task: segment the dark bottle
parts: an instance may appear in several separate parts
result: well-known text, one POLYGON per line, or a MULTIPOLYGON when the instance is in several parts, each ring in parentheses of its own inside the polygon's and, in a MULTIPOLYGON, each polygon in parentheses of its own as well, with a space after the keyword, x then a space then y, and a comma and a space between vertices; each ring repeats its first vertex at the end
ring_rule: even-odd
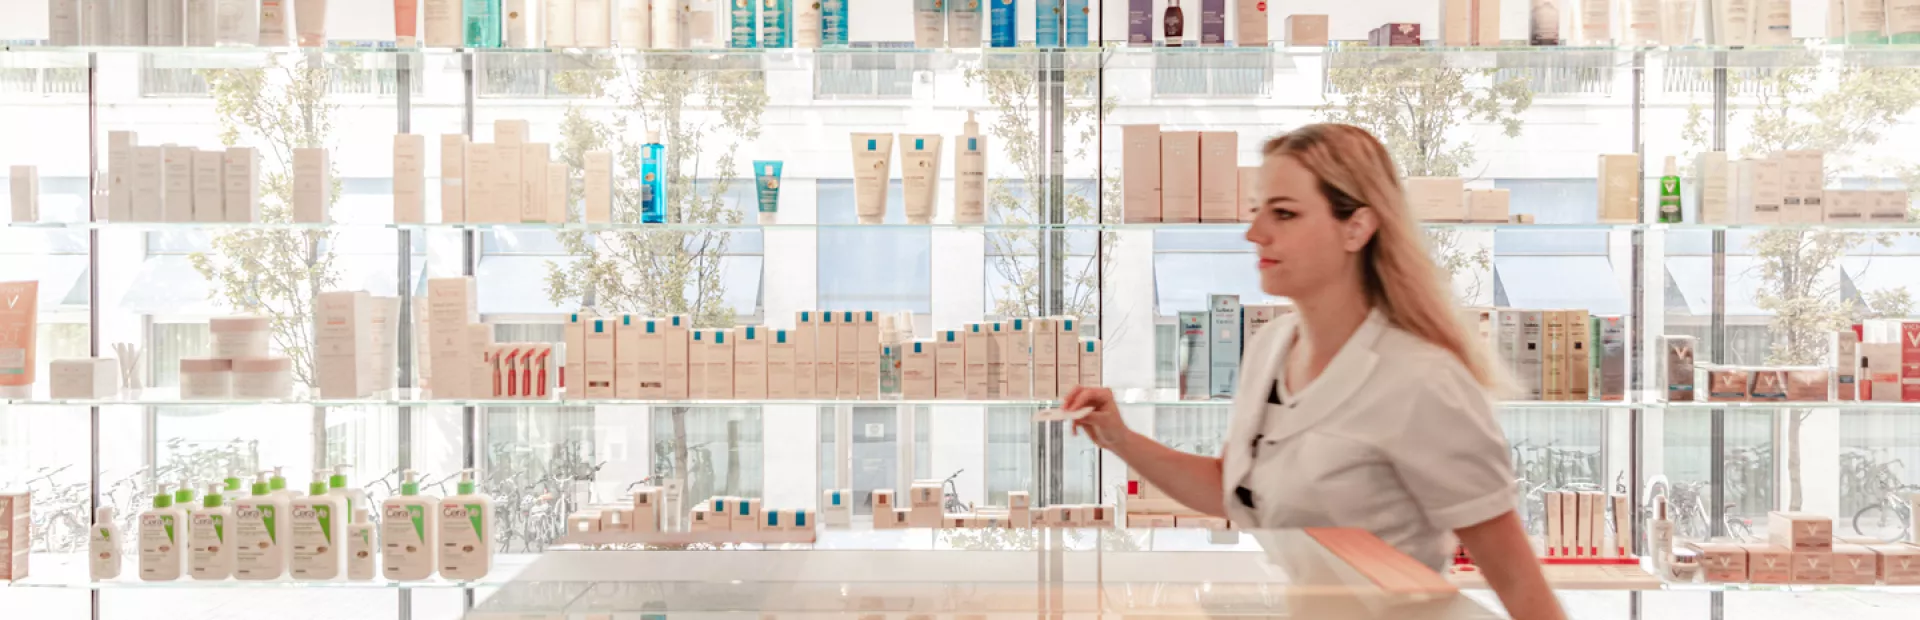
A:
POLYGON ((1179 5, 1179 0, 1169 0, 1169 5, 1164 16, 1164 28, 1165 44, 1169 47, 1181 47, 1184 34, 1184 14, 1179 5))

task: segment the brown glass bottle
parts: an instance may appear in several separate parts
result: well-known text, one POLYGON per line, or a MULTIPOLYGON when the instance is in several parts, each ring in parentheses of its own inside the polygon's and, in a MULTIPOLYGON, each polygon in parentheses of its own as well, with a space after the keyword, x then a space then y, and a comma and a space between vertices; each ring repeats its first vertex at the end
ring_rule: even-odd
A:
POLYGON ((1181 47, 1184 34, 1184 14, 1179 5, 1179 0, 1169 0, 1169 5, 1166 10, 1163 23, 1164 29, 1165 45, 1169 47, 1181 47))

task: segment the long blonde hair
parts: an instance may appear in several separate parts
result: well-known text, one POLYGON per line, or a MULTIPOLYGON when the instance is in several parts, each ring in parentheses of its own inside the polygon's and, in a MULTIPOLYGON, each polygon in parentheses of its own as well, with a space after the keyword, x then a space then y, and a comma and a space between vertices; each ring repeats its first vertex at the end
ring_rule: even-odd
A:
POLYGON ((1371 303, 1400 328, 1453 354, 1485 389, 1505 391, 1507 378, 1490 363, 1485 344, 1468 337, 1438 269, 1431 258, 1422 234, 1407 208, 1398 172, 1387 149, 1365 129, 1343 124, 1310 124, 1267 141, 1263 149, 1264 157, 1290 156, 1315 175, 1335 217, 1344 221, 1362 208, 1372 208, 1380 225, 1362 252, 1363 285, 1371 303))

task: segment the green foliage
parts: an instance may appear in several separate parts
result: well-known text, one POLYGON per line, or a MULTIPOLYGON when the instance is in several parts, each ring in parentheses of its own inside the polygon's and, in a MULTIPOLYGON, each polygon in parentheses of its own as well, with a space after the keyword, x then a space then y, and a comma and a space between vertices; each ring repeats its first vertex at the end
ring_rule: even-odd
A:
MULTIPOLYGON (((565 72, 555 79, 564 91, 613 102, 608 108, 572 105, 563 121, 557 153, 577 174, 588 151, 612 151, 617 180, 612 207, 614 222, 638 223, 641 210, 640 153, 649 129, 657 131, 666 149, 667 221, 672 224, 738 224, 740 216, 723 200, 743 165, 735 159, 741 145, 758 137, 767 100, 765 76, 757 71, 658 70, 608 65, 565 72), (711 171, 700 168, 709 159, 715 164, 711 171)), ((547 295, 556 305, 576 300, 605 312, 653 315, 690 314, 696 326, 729 326, 734 320, 732 309, 724 303, 721 258, 727 251, 730 232, 690 227, 667 227, 652 231, 562 232, 560 242, 579 262, 549 262, 547 295)), ((569 192, 577 200, 581 187, 576 184, 569 192)))
MULTIPOLYGON (((332 254, 325 249, 334 234, 328 230, 238 229, 216 234, 210 242, 211 250, 189 256, 196 271, 211 284, 223 305, 234 310, 268 316, 271 322, 270 336, 278 349, 292 359, 294 380, 311 385, 315 384, 312 324, 318 292, 331 289, 339 279, 332 254)), ((336 106, 326 101, 330 69, 319 55, 277 59, 270 68, 207 70, 200 73, 207 82, 221 127, 222 145, 255 147, 261 155, 259 220, 271 224, 292 223, 292 149, 325 147, 336 106)), ((338 200, 337 180, 328 200, 338 200)))

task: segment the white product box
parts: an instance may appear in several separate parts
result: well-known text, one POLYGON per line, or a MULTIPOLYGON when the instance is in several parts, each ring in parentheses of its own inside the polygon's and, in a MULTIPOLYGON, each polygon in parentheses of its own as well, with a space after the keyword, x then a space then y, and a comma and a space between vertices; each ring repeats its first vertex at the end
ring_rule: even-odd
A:
POLYGON ((903 398, 909 400, 932 400, 938 398, 937 377, 936 347, 934 342, 927 340, 915 340, 905 346, 905 353, 902 364, 902 390, 903 398))
POLYGON ((417 134, 396 134, 393 141, 392 162, 392 192, 393 206, 392 215, 394 223, 425 223, 425 182, 426 136, 417 134))
POLYGON ((1056 396, 1062 398, 1080 381, 1079 361, 1080 357, 1079 349, 1081 332, 1078 317, 1068 316, 1052 318, 1055 335, 1055 354, 1056 396))
POLYGON ((1468 211, 1465 201, 1464 181, 1458 177, 1409 177, 1404 182, 1408 206, 1418 220, 1430 222, 1464 222, 1468 220, 1468 211))
POLYGON ((711 340, 708 345, 705 357, 706 369, 707 391, 709 398, 726 399, 734 398, 736 385, 735 370, 735 350, 739 337, 739 329, 716 329, 711 331, 711 340))
POLYGON ((1177 131, 1161 133, 1161 221, 1172 223, 1194 223, 1200 221, 1200 132, 1177 131))
POLYGON ((964 353, 963 388, 964 397, 969 400, 985 400, 991 398, 989 392, 988 361, 990 342, 994 336, 981 323, 967 323, 962 336, 964 353))
POLYGON ((616 397, 615 378, 615 353, 617 349, 617 327, 613 319, 595 316, 587 326, 584 336, 586 350, 584 360, 585 397, 591 399, 610 399, 616 397))
POLYGON ((521 171, 520 178, 521 195, 518 202, 519 208, 517 221, 525 223, 546 223, 548 210, 546 206, 548 171, 550 160, 550 145, 543 143, 528 143, 523 145, 520 160, 521 171))
POLYGON ((1786 165, 1783 160, 1769 157, 1752 161, 1748 170, 1743 170, 1743 185, 1751 186, 1751 219, 1743 223, 1766 224, 1784 223, 1787 187, 1784 177, 1786 173, 1786 165))
POLYGON ((1149 223, 1161 221, 1161 132, 1158 125, 1127 125, 1122 127, 1123 156, 1122 169, 1123 221, 1132 223, 1136 222, 1149 223))
POLYGON ((615 397, 621 399, 640 399, 642 390, 639 371, 641 354, 641 343, 647 327, 645 319, 631 314, 622 314, 615 317, 614 384, 615 397))
POLYGON ((1033 397, 1033 358, 1032 319, 1016 318, 1005 323, 1007 330, 1006 340, 1002 348, 1005 370, 1005 383, 1002 390, 1003 398, 1012 399, 1027 399, 1033 397))
MULTIPOLYGON (((635 320, 642 325, 635 332, 632 342, 635 346, 632 350, 621 348, 616 350, 616 355, 623 358, 632 351, 637 398, 655 400, 667 398, 665 385, 666 329, 667 319, 645 318, 635 320)), ((629 341, 621 341, 618 346, 625 347, 629 341)))
POLYGON ((370 295, 363 291, 320 292, 317 299, 316 316, 316 358, 320 398, 335 399, 365 398, 372 395, 374 380, 368 369, 368 360, 374 356, 373 303, 370 295))
POLYGON ((466 161, 466 181, 462 186, 464 197, 462 201, 463 215, 462 221, 472 223, 497 223, 495 214, 499 200, 496 194, 504 190, 505 175, 501 173, 499 159, 502 148, 490 143, 473 142, 466 145, 464 153, 466 161))
POLYGON ((823 525, 844 527, 850 525, 854 499, 851 490, 844 489, 823 490, 819 513, 820 521, 823 525))
POLYGON ((1467 205, 1466 209, 1467 221, 1478 223, 1507 223, 1511 219, 1510 198, 1510 189, 1472 189, 1467 191, 1467 205))
POLYGON ((816 352, 814 360, 815 384, 814 397, 824 399, 837 398, 839 345, 838 329, 841 322, 837 312, 821 311, 818 316, 815 346, 816 352))
POLYGON ((935 398, 943 400, 959 400, 965 398, 965 342, 959 330, 943 330, 935 332, 935 368, 934 372, 935 384, 935 398))
POLYGON ((467 221, 466 205, 467 191, 464 181, 468 178, 467 163, 467 151, 469 147, 469 139, 463 134, 442 134, 440 144, 441 151, 440 168, 440 221, 446 223, 457 223, 467 221))
POLYGON ((134 213, 135 145, 138 137, 132 131, 108 131, 108 190, 109 194, 107 220, 116 222, 135 221, 134 213))
POLYGON ((488 177, 477 177, 492 180, 492 190, 483 195, 488 202, 488 213, 484 221, 491 223, 520 223, 523 210, 522 200, 525 194, 525 171, 523 165, 525 142, 508 143, 504 141, 498 141, 492 146, 488 177))
POLYGON ((564 328, 563 341, 565 345, 565 361, 562 367, 560 382, 564 400, 581 400, 589 397, 586 380, 587 374, 587 334, 595 317, 590 311, 584 309, 568 315, 564 328))
POLYGON ((259 155, 256 149, 249 147, 230 147, 222 154, 222 185, 224 212, 222 221, 232 223, 250 223, 259 221, 259 155))
POLYGON ((1598 203, 1600 222, 1628 223, 1640 221, 1641 210, 1640 157, 1635 154, 1604 154, 1599 156, 1598 177, 1599 198, 1598 203))
POLYGON ((118 394, 119 378, 116 360, 109 358, 54 359, 49 365, 51 399, 111 399, 118 394))
POLYGON ((860 357, 862 349, 859 338, 859 326, 857 322, 857 313, 844 311, 835 313, 836 355, 836 398, 843 400, 851 400, 859 398, 861 391, 859 380, 860 357))
POLYGON ((472 386, 465 366, 470 358, 468 326, 478 322, 477 301, 477 290, 473 276, 434 278, 428 280, 428 333, 431 362, 433 392, 437 398, 465 398, 477 396, 477 386, 472 386))
POLYGON ((1731 206, 1733 202, 1730 192, 1730 169, 1727 153, 1720 151, 1711 151, 1698 154, 1695 167, 1698 176, 1694 185, 1696 196, 1697 219, 1700 223, 1717 224, 1735 223, 1731 206))
POLYGON ((1857 224, 1866 222, 1866 209, 1874 196, 1871 192, 1858 190, 1825 190, 1822 204, 1824 209, 1823 220, 1828 223, 1847 224, 1857 224))
POLYGON ((1045 400, 1058 398, 1058 327, 1052 318, 1037 318, 1030 321, 1033 328, 1031 351, 1032 385, 1031 398, 1045 400))
POLYGON ((690 391, 690 352, 689 331, 691 323, 690 318, 685 315, 674 315, 661 320, 662 360, 662 393, 660 398, 669 399, 688 399, 690 391))
POLYGON ((818 332, 817 328, 823 317, 821 313, 814 311, 798 311, 796 315, 796 324, 790 335, 794 346, 794 380, 793 397, 800 399, 815 398, 817 381, 815 374, 818 354, 816 344, 818 332))
POLYGON ((331 193, 331 174, 328 151, 323 148, 294 148, 293 153, 293 217, 295 223, 331 223, 330 211, 331 193))
POLYGON ((1080 376, 1079 385, 1093 387, 1104 385, 1102 374, 1102 361, 1101 356, 1104 351, 1100 338, 1082 340, 1080 350, 1080 358, 1079 372, 1080 376))
POLYGON ((39 194, 39 180, 36 166, 16 165, 10 167, 10 185, 12 222, 17 223, 37 222, 39 218, 38 198, 39 194))
POLYGON ((879 384, 881 345, 879 326, 874 311, 865 311, 856 313, 857 345, 857 397, 863 400, 879 400, 879 384))
POLYGON ((133 151, 133 175, 130 187, 130 218, 126 221, 145 222, 163 222, 165 214, 165 149, 157 146, 134 146, 133 151))
POLYGON ((193 181, 192 177, 195 148, 170 145, 166 145, 162 147, 163 153, 164 200, 163 205, 162 222, 193 222, 193 181))
POLYGON ((611 153, 606 151, 589 151, 584 156, 583 222, 591 224, 611 222, 612 192, 614 173, 611 153))
POLYGON ((769 368, 768 345, 771 338, 768 330, 763 327, 750 325, 734 329, 738 339, 734 344, 734 383, 733 397, 745 400, 763 400, 769 398, 769 368))
POLYGON ((227 216, 224 204, 223 169, 224 152, 216 150, 193 151, 191 163, 192 182, 191 191, 193 195, 191 201, 192 206, 191 221, 198 222, 218 223, 224 221, 227 216))
POLYGON ((796 348, 792 336, 793 329, 768 330, 769 340, 766 345, 766 398, 780 400, 796 398, 794 386, 794 378, 796 348))
POLYGON ((1239 191, 1238 134, 1234 132, 1216 132, 1211 131, 1200 134, 1200 222, 1238 222, 1239 191))

